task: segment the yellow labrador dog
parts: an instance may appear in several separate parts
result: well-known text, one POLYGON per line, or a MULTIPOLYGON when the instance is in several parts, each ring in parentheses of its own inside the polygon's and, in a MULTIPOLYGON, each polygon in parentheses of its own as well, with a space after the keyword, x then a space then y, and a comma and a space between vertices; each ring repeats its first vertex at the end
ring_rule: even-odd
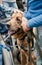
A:
MULTIPOLYGON (((17 41, 18 48, 20 52, 20 55, 21 65, 34 65, 34 60, 35 62, 36 58, 34 54, 34 50, 33 52, 32 48, 34 44, 33 40, 34 36, 33 34, 33 30, 31 28, 28 32, 24 32, 21 26, 23 14, 23 12, 22 12, 19 10, 20 11, 16 10, 15 10, 11 18, 11 20, 7 23, 9 26, 9 30, 11 35, 13 35, 13 36, 17 41), (29 43, 30 45, 30 50, 29 47, 29 43), (32 61, 31 59, 32 57, 32 61), (27 36, 27 34, 28 34, 28 35, 27 36)), ((25 21, 24 22, 25 24, 25 21)))

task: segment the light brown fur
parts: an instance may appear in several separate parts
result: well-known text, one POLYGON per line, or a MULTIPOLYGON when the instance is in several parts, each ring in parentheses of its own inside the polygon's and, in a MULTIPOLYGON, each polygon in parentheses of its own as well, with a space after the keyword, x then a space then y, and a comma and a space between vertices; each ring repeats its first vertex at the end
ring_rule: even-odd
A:
MULTIPOLYGON (((15 12, 12 16, 10 21, 7 23, 11 26, 10 27, 11 32, 13 32, 17 30, 18 28, 22 29, 20 30, 21 34, 17 33, 13 35, 16 40, 17 40, 17 44, 20 51, 21 59, 21 65, 34 65, 32 61, 29 62, 28 59, 29 59, 29 55, 28 51, 29 50, 25 51, 19 46, 23 45, 26 49, 28 49, 28 45, 29 43, 27 41, 27 35, 24 40, 19 40, 22 39, 20 38, 24 36, 23 35, 28 34, 26 31, 25 33, 21 27, 22 19, 23 14, 19 12, 15 12)), ((32 51, 31 54, 32 59, 35 61, 36 58, 34 54, 34 51, 32 51)), ((30 45, 32 46, 32 41, 30 45)), ((33 38, 33 34, 32 37, 30 38, 33 38)))

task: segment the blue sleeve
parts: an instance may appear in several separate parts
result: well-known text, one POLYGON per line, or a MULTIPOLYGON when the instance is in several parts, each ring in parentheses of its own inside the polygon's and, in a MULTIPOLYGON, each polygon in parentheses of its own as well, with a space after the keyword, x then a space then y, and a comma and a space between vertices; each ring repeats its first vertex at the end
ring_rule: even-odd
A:
POLYGON ((42 14, 38 16, 33 18, 28 21, 28 27, 32 28, 35 27, 42 26, 42 14))
POLYGON ((27 18, 28 19, 32 18, 31 17, 31 13, 30 15, 29 11, 26 10, 26 12, 25 10, 23 16, 27 18))

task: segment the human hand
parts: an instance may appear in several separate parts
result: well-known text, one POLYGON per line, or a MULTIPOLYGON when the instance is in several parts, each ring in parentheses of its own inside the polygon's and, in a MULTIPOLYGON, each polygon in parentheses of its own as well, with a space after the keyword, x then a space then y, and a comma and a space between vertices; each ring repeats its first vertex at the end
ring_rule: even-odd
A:
POLYGON ((24 31, 25 32, 31 29, 28 27, 28 20, 24 17, 22 17, 22 24, 21 25, 24 31))

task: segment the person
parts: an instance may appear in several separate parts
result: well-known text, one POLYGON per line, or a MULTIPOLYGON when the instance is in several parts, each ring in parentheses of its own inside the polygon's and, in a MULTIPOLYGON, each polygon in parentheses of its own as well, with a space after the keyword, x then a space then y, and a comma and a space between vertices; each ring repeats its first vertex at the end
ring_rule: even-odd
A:
POLYGON ((27 8, 25 1, 23 2, 24 12, 27 8))
POLYGON ((24 11, 24 9, 23 5, 22 0, 16 0, 17 6, 18 4, 18 9, 21 9, 19 10, 24 11))
POLYGON ((37 42, 42 52, 42 0, 27 0, 27 11, 24 12, 24 17, 22 17, 22 24, 21 25, 23 29, 25 32, 31 29, 32 28, 36 27, 37 29, 38 34, 37 32, 38 40, 38 42, 37 42))
POLYGON ((2 0, 0 0, 0 5, 2 2, 2 0))
POLYGON ((30 28, 42 26, 42 4, 41 0, 35 1, 37 0, 30 0, 27 2, 27 6, 28 10, 26 12, 25 10, 24 16, 22 19, 23 20, 22 25, 22 26, 25 31, 30 28), (29 20, 26 20, 24 17, 25 17, 29 20), (25 19, 25 23, 24 24, 24 19, 25 19), (26 22, 28 21, 28 23, 26 22), (27 27, 28 27, 28 28, 27 29, 27 27))

